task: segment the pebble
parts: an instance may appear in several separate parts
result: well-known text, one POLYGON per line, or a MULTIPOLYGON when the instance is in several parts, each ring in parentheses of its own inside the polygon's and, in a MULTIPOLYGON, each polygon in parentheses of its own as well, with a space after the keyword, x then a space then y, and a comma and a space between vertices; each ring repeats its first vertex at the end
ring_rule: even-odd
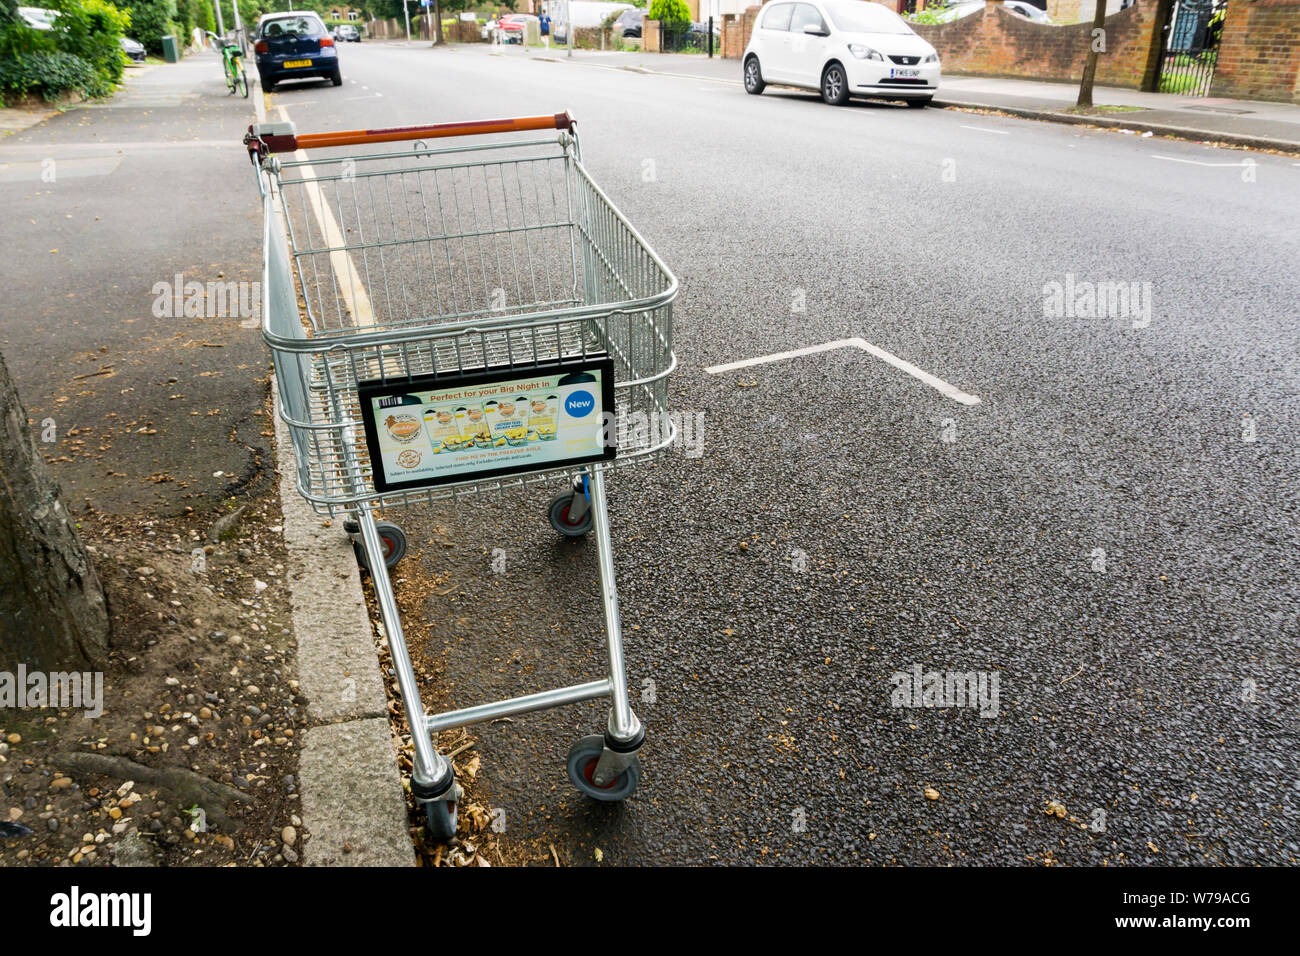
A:
POLYGON ((281 854, 286 862, 290 863, 294 863, 298 862, 298 854, 293 849, 286 845, 282 850, 281 854))
POLYGON ((286 826, 281 833, 282 842, 287 846, 293 846, 297 840, 297 830, 292 826, 286 826))
POLYGON ((60 823, 58 819, 53 816, 46 821, 47 829, 51 832, 57 832, 60 827, 60 823))
POLYGON ((9 733, 6 738, 7 743, 11 745, 16 745, 21 743, 22 739, 21 735, 17 733, 9 733))

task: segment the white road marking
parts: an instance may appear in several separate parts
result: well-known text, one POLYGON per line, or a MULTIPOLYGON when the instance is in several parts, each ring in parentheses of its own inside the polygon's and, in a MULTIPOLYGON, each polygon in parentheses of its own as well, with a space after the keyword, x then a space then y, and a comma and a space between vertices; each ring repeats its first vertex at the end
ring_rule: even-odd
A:
POLYGON ((1010 131, 1005 131, 982 127, 965 125, 961 125, 961 128, 970 130, 997 134, 1000 135, 1010 135, 1010 131))
POLYGON ((859 337, 855 337, 803 348, 704 368, 707 374, 716 374, 848 347, 858 348, 913 376, 958 403, 970 406, 980 404, 981 400, 978 396, 964 392, 885 350, 859 337))
MULTIPOLYGON (((313 167, 309 165, 301 165, 298 169, 303 179, 302 189, 328 247, 330 263, 336 278, 338 290, 357 328, 374 327, 375 320, 371 304, 364 284, 346 247, 346 240, 317 183, 313 167)), ((301 149, 293 154, 295 160, 307 164, 308 157, 301 149)), ((283 105, 278 108, 281 118, 287 122, 289 116, 283 105)))
POLYGON ((1244 160, 1239 162, 1225 163, 1214 163, 1182 158, 1152 154, 1151 158, 1158 160, 1170 161, 1207 167, 1227 168, 1238 168, 1255 164, 1255 160, 1244 160))

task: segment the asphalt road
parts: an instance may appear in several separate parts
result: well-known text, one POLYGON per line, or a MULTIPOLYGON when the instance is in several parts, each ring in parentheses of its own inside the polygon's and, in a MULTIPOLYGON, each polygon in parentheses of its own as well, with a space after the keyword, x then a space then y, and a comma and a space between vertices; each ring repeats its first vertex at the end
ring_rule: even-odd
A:
MULTIPOLYGON (((342 49, 345 86, 283 87, 268 99, 304 131, 572 111, 590 172, 682 280, 675 311, 675 407, 705 416, 703 455, 676 454, 612 480, 611 504, 630 676, 649 735, 640 792, 623 807, 593 806, 566 783, 562 759, 572 741, 603 726, 603 708, 585 705, 476 728, 485 792, 506 814, 505 839, 537 858, 628 863, 852 863, 1283 864, 1297 859, 1297 398, 1300 167, 1295 159, 979 115, 863 104, 837 110, 793 91, 749 98, 736 83, 703 76, 667 77, 517 55, 366 43, 342 49), (916 670, 979 674, 999 695, 979 707, 895 707, 896 676, 916 670), (862 349, 840 349, 714 375, 706 367, 857 336, 981 401, 967 405, 862 349), (1136 306, 1100 318, 1052 308, 1045 286, 1115 281, 1139 284, 1136 306)), ((416 543, 445 539, 402 570, 452 581, 423 609, 437 624, 425 654, 442 659, 446 680, 430 696, 458 706, 598 676, 603 658, 593 545, 558 541, 542 519, 546 492, 411 512, 403 521, 416 543)))
POLYGON ((61 113, 0 142, 0 196, 8 213, 0 224, 4 255, 5 298, 0 346, 71 507, 121 513, 203 511, 266 480, 270 431, 262 410, 269 362, 256 327, 261 260, 261 208, 247 155, 238 143, 253 115, 252 101, 228 96, 216 54, 204 54, 173 65, 128 69, 127 89, 110 100, 61 113), (209 283, 235 284, 235 295, 207 295, 209 283))

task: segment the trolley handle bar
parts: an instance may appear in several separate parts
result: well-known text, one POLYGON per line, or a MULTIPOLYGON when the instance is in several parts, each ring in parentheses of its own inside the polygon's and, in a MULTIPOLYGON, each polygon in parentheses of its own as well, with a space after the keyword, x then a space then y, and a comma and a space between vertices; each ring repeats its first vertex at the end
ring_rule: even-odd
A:
POLYGON ((292 152, 296 150, 465 136, 553 129, 572 130, 576 121, 566 112, 549 115, 402 127, 306 134, 290 131, 259 129, 251 125, 244 141, 251 153, 264 158, 269 153, 292 152))

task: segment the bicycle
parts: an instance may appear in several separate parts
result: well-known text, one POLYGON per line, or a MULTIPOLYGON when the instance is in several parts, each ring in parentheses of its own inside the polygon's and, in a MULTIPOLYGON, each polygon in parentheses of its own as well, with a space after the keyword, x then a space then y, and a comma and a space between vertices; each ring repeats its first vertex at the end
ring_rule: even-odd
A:
POLYGON ((249 87, 247 75, 243 68, 242 59, 243 54, 240 47, 221 38, 211 31, 207 31, 207 35, 214 48, 223 56, 223 72, 229 94, 233 94, 238 91, 244 99, 249 96, 249 87))

